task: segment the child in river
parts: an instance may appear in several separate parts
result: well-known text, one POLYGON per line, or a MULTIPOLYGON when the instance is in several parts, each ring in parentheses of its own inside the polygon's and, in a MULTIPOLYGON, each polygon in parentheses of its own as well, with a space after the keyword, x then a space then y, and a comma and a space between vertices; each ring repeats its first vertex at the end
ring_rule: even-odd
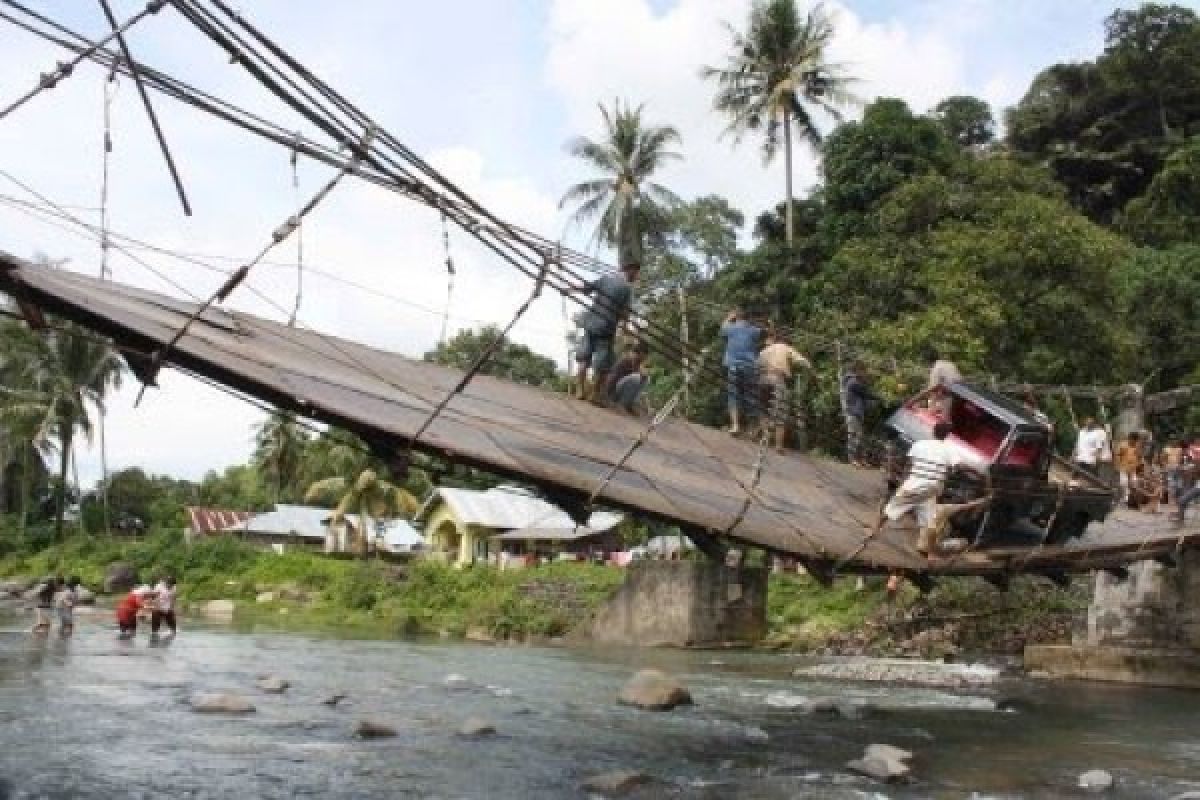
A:
POLYGON ((51 626, 55 595, 63 584, 63 580, 61 576, 48 577, 32 590, 35 602, 35 623, 32 629, 32 633, 40 635, 48 634, 51 626))
POLYGON ((54 607, 60 622, 60 635, 64 638, 70 637, 73 633, 74 625, 74 608, 78 601, 78 588, 80 584, 79 577, 73 575, 67 579, 65 585, 54 595, 54 607))
POLYGON ((153 608, 151 620, 152 635, 157 635, 164 621, 169 629, 168 636, 174 637, 177 631, 176 618, 174 610, 174 605, 176 594, 176 580, 171 576, 164 576, 155 587, 156 603, 153 608))

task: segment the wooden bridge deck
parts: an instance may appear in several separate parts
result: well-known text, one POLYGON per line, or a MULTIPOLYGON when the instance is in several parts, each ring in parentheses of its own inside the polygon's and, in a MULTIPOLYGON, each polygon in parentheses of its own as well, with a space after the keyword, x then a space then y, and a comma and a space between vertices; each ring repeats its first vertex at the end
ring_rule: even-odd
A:
MULTIPOLYGON (((815 568, 836 562, 860 549, 884 493, 879 474, 797 453, 767 453, 760 480, 752 491, 758 447, 718 431, 676 419, 665 421, 610 479, 606 478, 644 428, 645 422, 560 395, 480 375, 449 403, 413 448, 537 485, 559 502, 581 501, 596 493, 597 502, 804 559, 815 568)), ((164 362, 306 416, 357 432, 384 452, 404 452, 432 409, 456 386, 461 372, 245 314, 212 309, 200 316, 164 362)), ((912 574, 982 574, 1086 570, 1167 554, 1200 538, 1200 526, 1174 529, 1165 517, 1117 514, 1068 547, 1009 545, 928 562, 914 551, 912 529, 892 528, 870 542, 843 569, 848 572, 901 571, 912 574)), ((130 355, 151 354, 171 339, 197 305, 143 290, 40 266, 0 253, 0 288, 23 303, 72 320, 111 338, 130 355)))

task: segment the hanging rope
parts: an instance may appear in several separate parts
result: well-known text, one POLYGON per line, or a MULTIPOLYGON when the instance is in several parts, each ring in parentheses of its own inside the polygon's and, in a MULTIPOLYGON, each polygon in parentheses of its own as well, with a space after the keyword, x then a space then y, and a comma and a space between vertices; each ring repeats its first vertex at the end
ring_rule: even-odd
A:
POLYGON ((1073 406, 1073 400, 1071 394, 1065 385, 1062 388, 1062 392, 1070 419, 1072 426, 1076 432, 1080 431, 1080 427, 1076 412, 1073 406))
POLYGON ((299 226, 301 220, 326 198, 329 194, 347 174, 356 168, 374 135, 374 128, 370 128, 365 133, 360 144, 356 146, 355 156, 326 183, 309 201, 272 233, 270 240, 254 258, 233 272, 221 286, 192 312, 178 330, 164 346, 156 350, 146 371, 146 378, 135 401, 135 406, 139 403, 147 387, 154 378, 167 356, 177 343, 186 335, 192 324, 215 303, 224 302, 233 291, 247 278, 250 272, 273 248, 293 234, 299 226))
POLYGON ((452 390, 445 395, 433 409, 410 439, 410 442, 417 442, 444 410, 454 397, 458 395, 487 363, 499 348, 513 328, 542 293, 545 283, 545 277, 551 263, 551 259, 547 254, 540 273, 530 294, 518 309, 505 327, 477 357, 452 390))
POLYGON ((452 305, 453 292, 455 282, 456 270, 452 255, 450 237, 447 216, 444 211, 440 214, 442 238, 444 253, 444 259, 447 275, 447 289, 445 306, 442 316, 441 329, 439 339, 439 344, 445 345, 448 331, 448 322, 452 305))
POLYGON ((761 433, 759 446, 750 481, 748 485, 739 511, 724 532, 727 537, 743 522, 751 506, 757 488, 761 478, 770 440, 770 433, 765 427, 761 433))
MULTIPOLYGON (((304 264, 304 246, 302 217, 298 217, 296 228, 296 241, 297 245, 296 258, 296 288, 294 304, 288 320, 289 327, 294 327, 301 306, 303 294, 304 264)), ((301 206, 301 199, 298 169, 298 146, 293 146, 289 157, 295 206, 299 210, 301 206)), ((298 143, 301 138, 298 131, 295 136, 298 143)))
POLYGON ((664 421, 670 417, 679 403, 683 393, 683 387, 674 393, 630 444, 620 458, 612 466, 601 481, 590 494, 584 507, 591 507, 599 496, 607 487, 611 481, 640 447, 644 445, 651 435, 659 426, 664 421))
MULTIPOLYGON (((115 65, 103 83, 103 125, 102 148, 102 170, 100 196, 100 264, 99 277, 103 281, 110 277, 109 258, 110 241, 108 203, 110 183, 110 164, 113 147, 111 115, 113 104, 119 89, 115 65)), ((102 404, 99 409, 99 445, 102 471, 101 494, 104 532, 111 531, 111 520, 106 433, 106 410, 102 404)))

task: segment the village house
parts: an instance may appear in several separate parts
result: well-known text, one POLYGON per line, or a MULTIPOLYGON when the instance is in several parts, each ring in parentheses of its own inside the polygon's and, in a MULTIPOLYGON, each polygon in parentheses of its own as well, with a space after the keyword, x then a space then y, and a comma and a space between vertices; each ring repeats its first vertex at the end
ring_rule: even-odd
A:
MULTIPOLYGON (((189 536, 232 535, 281 553, 290 548, 301 548, 328 553, 357 552, 357 529, 359 522, 357 515, 351 515, 338 524, 332 524, 332 510, 325 508, 278 503, 273 510, 258 513, 196 508, 189 508, 189 536)), ((424 543, 423 537, 405 520, 377 520, 367 517, 369 549, 395 554, 407 554, 420 550, 424 543)))
POLYGON ((617 529, 624 515, 610 512, 594 512, 585 526, 577 526, 565 511, 528 490, 512 486, 501 486, 484 491, 453 488, 436 488, 416 515, 415 521, 423 523, 429 556, 460 566, 495 561, 500 555, 556 557, 563 553, 578 555, 612 552, 621 549, 617 529))

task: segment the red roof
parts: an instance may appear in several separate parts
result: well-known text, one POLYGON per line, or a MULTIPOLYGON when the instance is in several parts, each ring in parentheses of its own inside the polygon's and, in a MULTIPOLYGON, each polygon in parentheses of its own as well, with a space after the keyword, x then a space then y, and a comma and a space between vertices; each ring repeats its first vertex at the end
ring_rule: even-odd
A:
POLYGON ((254 512, 194 507, 186 507, 189 520, 189 527, 192 532, 199 534, 211 534, 239 526, 244 523, 252 516, 254 512))

